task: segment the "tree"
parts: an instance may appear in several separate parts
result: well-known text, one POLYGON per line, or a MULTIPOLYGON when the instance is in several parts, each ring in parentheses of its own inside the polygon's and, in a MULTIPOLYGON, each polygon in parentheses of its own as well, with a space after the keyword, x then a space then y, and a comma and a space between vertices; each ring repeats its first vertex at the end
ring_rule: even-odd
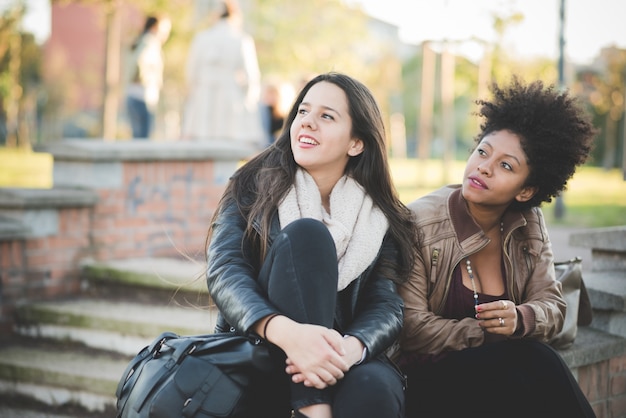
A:
MULTIPOLYGON (((306 2, 295 2, 288 0, 240 0, 245 17, 244 24, 255 40, 262 74, 265 78, 275 76, 293 83, 297 89, 300 82, 315 73, 332 70, 347 72, 365 82, 378 96, 382 107, 389 107, 384 88, 390 86, 400 89, 400 73, 395 77, 389 77, 389 72, 393 70, 395 63, 385 55, 388 45, 369 42, 365 16, 362 12, 347 7, 339 0, 313 0, 306 2)), ((164 46, 165 64, 163 101, 160 105, 160 114, 180 112, 185 96, 184 65, 191 39, 198 30, 211 21, 202 17, 201 3, 191 0, 154 1, 148 0, 52 0, 57 4, 78 3, 95 9, 102 20, 102 30, 108 33, 108 45, 102 53, 106 53, 106 76, 100 75, 104 92, 102 103, 102 126, 116 122, 116 105, 119 101, 122 83, 120 69, 124 62, 124 52, 129 43, 119 36, 119 10, 132 8, 144 15, 160 12, 168 13, 173 21, 172 34, 164 46)), ((116 137, 115 133, 108 133, 107 137, 116 137)))
POLYGON ((30 147, 30 132, 33 130, 37 111, 37 92, 36 87, 39 83, 40 51, 35 42, 32 34, 24 33, 21 29, 21 23, 27 7, 20 0, 4 11, 0 20, 0 141, 11 147, 30 147))
POLYGON ((296 2, 288 0, 253 0, 247 12, 247 20, 250 32, 255 40, 260 66, 264 74, 298 80, 311 74, 333 70, 347 72, 362 80, 370 73, 362 59, 363 43, 367 38, 364 14, 357 11, 350 11, 340 0, 313 0, 305 2, 296 2))
POLYGON ((626 74, 626 50, 614 48, 605 48, 598 59, 590 66, 579 70, 574 90, 589 104, 594 117, 594 124, 602 128, 593 151, 594 160, 600 163, 606 170, 620 166, 619 153, 619 146, 624 135, 624 117, 626 86, 625 82, 626 74))

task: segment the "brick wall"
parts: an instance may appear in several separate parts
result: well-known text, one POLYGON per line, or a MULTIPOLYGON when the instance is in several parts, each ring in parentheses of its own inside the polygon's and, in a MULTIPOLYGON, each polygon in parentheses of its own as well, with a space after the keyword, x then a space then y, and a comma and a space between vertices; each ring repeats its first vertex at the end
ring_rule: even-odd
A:
POLYGON ((54 157, 53 189, 0 189, 0 331, 10 326, 11 312, 17 303, 40 299, 57 298, 77 293, 80 289, 80 261, 89 258, 101 261, 145 257, 190 257, 202 260, 208 225, 228 179, 239 163, 250 151, 236 144, 212 143, 157 143, 146 141, 120 143, 80 140, 53 144, 47 149, 54 157))
POLYGON ((14 301, 19 299, 26 283, 25 272, 24 248, 25 242, 20 239, 9 239, 11 240, 0 241, 0 282, 3 286, 0 290, 2 297, 0 300, 0 334, 10 331, 10 321, 8 320, 10 312, 10 306, 12 306, 14 301))
POLYGON ((99 202, 94 211, 92 230, 94 249, 94 257, 99 260, 119 259, 149 256, 179 256, 183 254, 197 258, 203 256, 204 241, 211 216, 225 185, 215 183, 211 163, 203 162, 166 162, 162 161, 157 164, 144 162, 126 162, 122 164, 123 186, 118 189, 98 189, 99 202))
POLYGON ((598 418, 626 418, 626 356, 620 356, 598 363, 580 367, 578 371, 578 378, 579 384, 593 408, 598 418))
POLYGON ((10 326, 10 315, 14 306, 18 303, 36 299, 47 299, 61 297, 78 292, 80 288, 77 265, 82 258, 90 254, 90 239, 91 215, 94 202, 93 195, 89 193, 64 193, 49 189, 36 190, 24 189, 2 189, 0 196, 0 216, 3 221, 0 225, 0 244, 0 323, 2 330, 10 326))

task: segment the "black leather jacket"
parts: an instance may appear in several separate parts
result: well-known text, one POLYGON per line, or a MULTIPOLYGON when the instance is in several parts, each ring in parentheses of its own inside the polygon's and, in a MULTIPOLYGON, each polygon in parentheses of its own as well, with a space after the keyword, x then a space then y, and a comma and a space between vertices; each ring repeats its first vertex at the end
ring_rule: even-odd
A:
MULTIPOLYGON (((231 331, 248 333, 256 322, 262 318, 273 313, 281 313, 267 298, 256 280, 261 267, 259 256, 252 253, 251 245, 243 239, 247 221, 233 202, 224 206, 214 222, 211 240, 208 250, 207 284, 210 294, 220 313, 217 321, 216 332, 231 331)), ((395 284, 390 278, 380 276, 375 267, 382 257, 393 259, 396 255, 395 247, 387 234, 379 253, 372 265, 345 289, 338 293, 335 327, 340 333, 355 336, 365 345, 369 357, 378 356, 394 343, 399 335, 403 321, 403 302, 397 293, 395 284)), ((276 215, 271 223, 270 244, 281 229, 276 215)))

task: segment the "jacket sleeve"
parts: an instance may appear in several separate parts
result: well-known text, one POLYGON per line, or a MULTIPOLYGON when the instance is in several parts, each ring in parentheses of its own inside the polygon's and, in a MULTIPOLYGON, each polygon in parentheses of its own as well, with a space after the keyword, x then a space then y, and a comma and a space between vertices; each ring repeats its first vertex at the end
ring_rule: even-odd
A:
MULTIPOLYGON (((367 358, 375 357, 387 350, 399 337, 403 321, 403 302, 398 294, 395 282, 390 278, 385 276, 375 265, 370 274, 366 277, 362 287, 358 294, 354 319, 342 332, 356 337, 367 347, 367 358)), ((394 246, 389 239, 385 239, 377 263, 381 262, 383 257, 388 259, 395 256, 394 246)))
POLYGON ((408 281, 399 286, 399 293, 404 300, 405 305, 404 324, 400 341, 401 350, 405 352, 434 355, 449 351, 455 351, 482 345, 484 341, 484 331, 473 318, 465 318, 461 320, 443 318, 431 311, 428 300, 429 278, 423 255, 418 253, 416 259, 416 263, 408 281))
POLYGON ((262 318, 278 311, 266 298, 257 282, 257 271, 250 257, 249 248, 243 239, 246 226, 246 221, 239 211, 236 204, 232 203, 225 206, 214 222, 211 238, 207 252, 207 283, 209 292, 221 314, 227 322, 241 332, 249 332, 251 327, 262 318))
POLYGON ((537 214, 538 229, 541 236, 541 244, 538 253, 528 255, 536 260, 523 289, 520 292, 522 299, 517 308, 523 312, 523 317, 534 319, 534 323, 524 323, 525 333, 524 337, 528 336, 542 341, 547 342, 561 330, 564 320, 566 305, 561 292, 561 283, 555 278, 554 259, 551 244, 541 210, 537 208, 533 211, 537 214), (531 309, 532 314, 525 314, 531 309))

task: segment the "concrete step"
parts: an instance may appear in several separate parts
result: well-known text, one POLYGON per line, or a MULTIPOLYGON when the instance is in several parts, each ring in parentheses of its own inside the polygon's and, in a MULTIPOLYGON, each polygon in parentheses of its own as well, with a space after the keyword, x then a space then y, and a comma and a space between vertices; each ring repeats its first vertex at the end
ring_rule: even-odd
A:
POLYGON ((212 332, 217 314, 215 310, 207 307, 189 307, 166 303, 152 304, 89 298, 74 298, 76 299, 34 303, 17 307, 15 332, 25 336, 39 337, 80 342, 88 346, 121 352, 133 356, 144 346, 150 343, 156 336, 165 331, 171 331, 181 335, 204 334, 212 332))
POLYGON ((79 405, 72 404, 58 405, 51 405, 14 393, 10 395, 4 394, 0 394, 0 417, 9 418, 111 418, 115 416, 115 411, 111 409, 103 411, 90 411, 79 405))
POLYGON ((593 309, 593 320, 591 326, 598 329, 626 338, 626 271, 605 271, 599 272, 593 271, 591 272, 584 272, 583 277, 593 309))
POLYGON ((593 307, 600 310, 609 310, 613 311, 626 312, 626 271, 609 271, 593 272, 585 272, 583 275, 584 282, 589 292, 590 299, 593 307))
POLYGON ((16 337, 3 341, 0 347, 0 392, 5 396, 21 396, 55 407, 66 405, 76 405, 89 411, 115 411, 115 390, 119 380, 129 361, 130 357, 104 351, 91 349, 68 343, 52 342, 41 339, 27 339, 16 337))
POLYGON ((31 235, 31 229, 27 225, 20 221, 15 219, 6 217, 4 216, 0 216, 0 239, 4 240, 19 239, 23 239, 31 235))
MULTIPOLYGON (((41 338, 37 339, 18 337, 10 341, 4 341, 0 347, 0 391, 4 396, 13 395, 27 396, 56 408, 71 404, 92 412, 113 411, 115 406, 114 392, 123 371, 132 357, 58 341, 54 342, 41 338)), ((582 366, 617 357, 626 353, 626 339, 587 327, 581 327, 575 343, 570 349, 559 351, 563 358, 570 368, 574 370, 582 366)), ((32 414, 33 418, 42 416, 32 414)), ((15 415, 27 417, 32 415, 15 415)))
POLYGON ((200 261, 181 258, 173 258, 145 257, 120 260, 111 260, 104 262, 100 262, 92 260, 82 260, 81 265, 81 276, 94 286, 107 286, 111 287, 118 286, 127 289, 136 288, 156 291, 161 290, 169 294, 182 292, 183 293, 199 294, 208 297, 208 290, 206 284, 205 273, 206 269, 204 261, 200 261))
POLYGON ((596 329, 590 326, 579 327, 574 344, 570 348, 563 350, 559 350, 560 355, 562 356, 566 364, 572 369, 610 359, 610 358, 623 356, 626 352, 626 338, 608 333, 604 331, 596 329))
POLYGON ((80 418, 114 416, 115 389, 123 371, 132 357, 164 330, 184 335, 212 333, 216 316, 210 305, 202 263, 189 260, 169 258, 142 258, 99 263, 86 260, 82 265, 82 276, 85 280, 84 293, 71 299, 30 303, 17 308, 15 334, 10 339, 0 341, 0 408, 0 417, 53 417, 52 411, 59 411, 59 415, 80 418), (25 398, 15 406, 1 400, 25 398), (34 403, 49 407, 33 409, 34 403))

